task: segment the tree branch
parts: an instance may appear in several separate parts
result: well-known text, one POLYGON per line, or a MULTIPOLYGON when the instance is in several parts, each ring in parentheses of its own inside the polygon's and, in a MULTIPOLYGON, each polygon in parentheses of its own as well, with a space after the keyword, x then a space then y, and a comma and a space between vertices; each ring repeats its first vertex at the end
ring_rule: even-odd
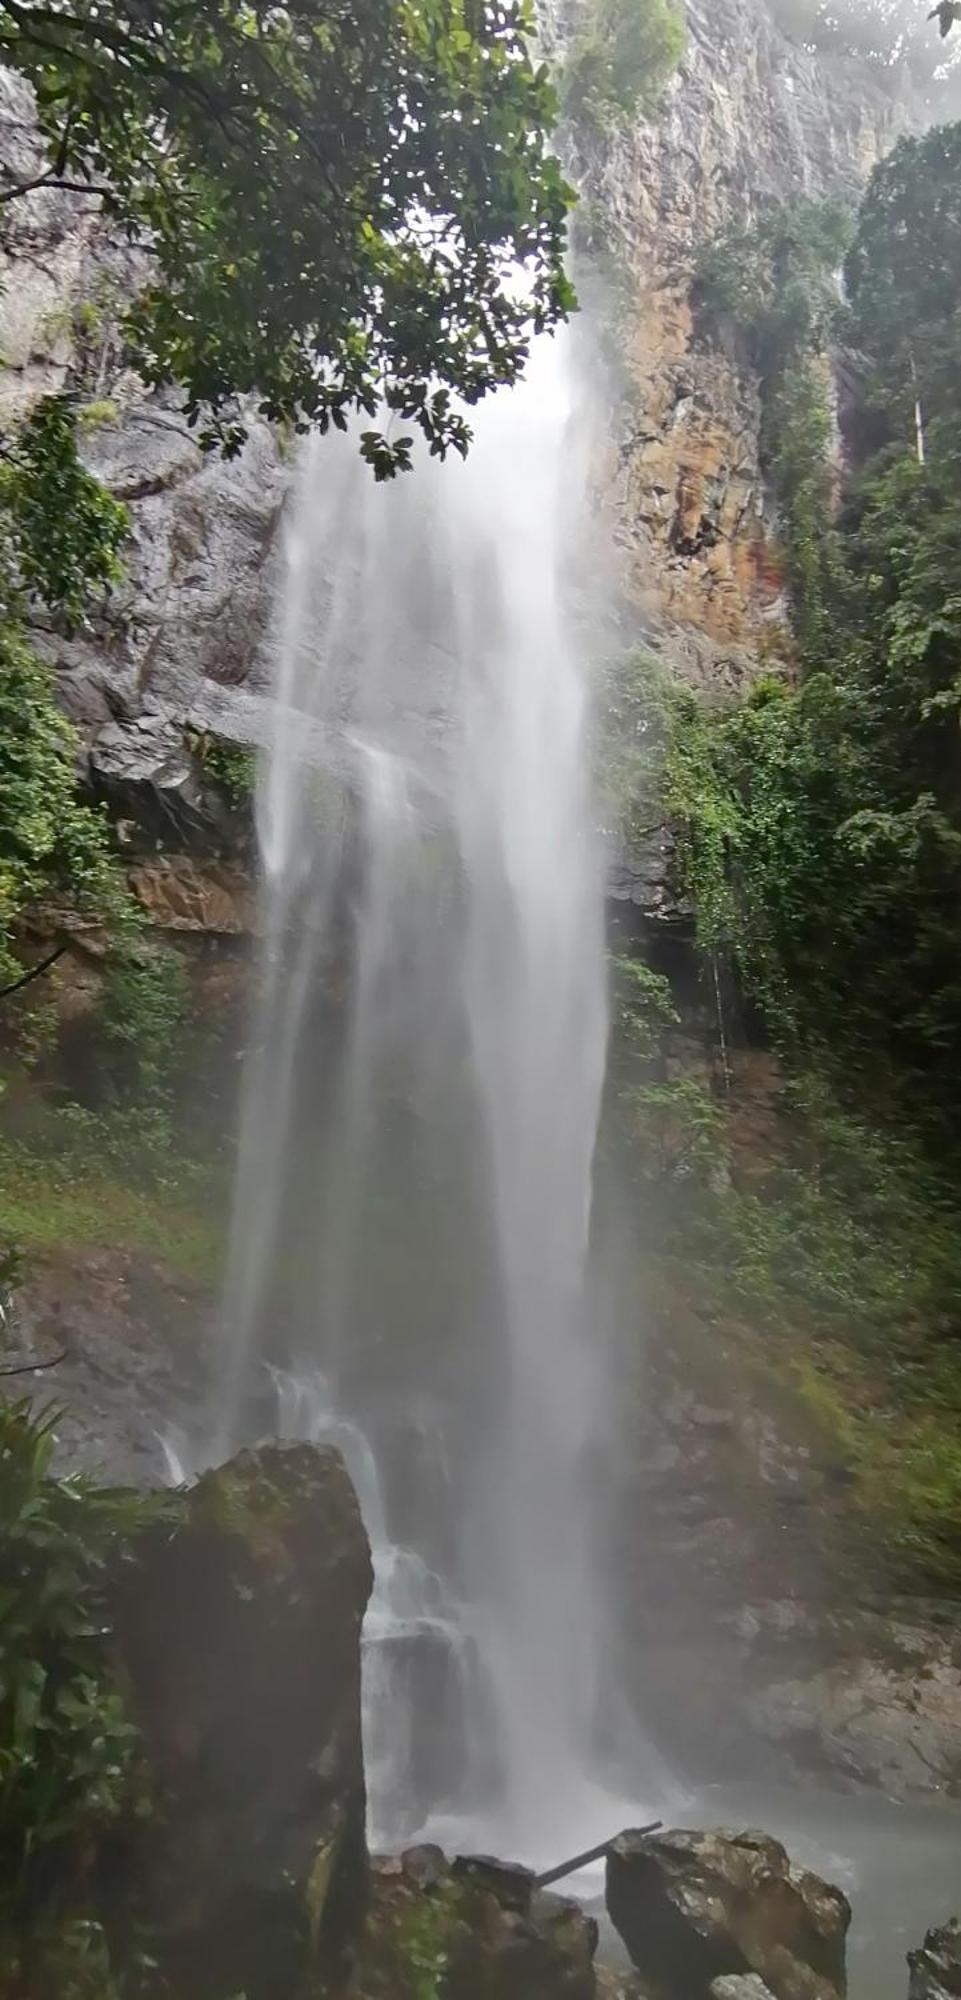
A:
POLYGON ((0 45, 14 48, 23 41, 75 64, 81 58, 95 61, 101 69, 107 64, 128 64, 131 72, 143 72, 163 80, 201 104, 213 116, 248 114, 253 108, 238 91, 217 93, 187 68, 172 63, 147 42, 106 21, 17 4, 17 0, 0 0, 0 16, 8 14, 16 31, 0 35, 0 45), (76 36, 79 48, 69 37, 76 36))
POLYGON ((10 1367, 0 1367, 0 1377, 9 1377, 48 1370, 58 1365, 67 1358, 67 1348, 65 1347, 56 1356, 44 1361, 36 1361, 10 1367))
POLYGON ((69 946, 65 943, 61 943, 50 954, 11 983, 0 989, 0 1001, 20 990, 47 971, 67 952, 69 946))
POLYGON ((0 190, 0 205, 20 198, 34 191, 48 188, 91 196, 106 196, 109 192, 108 188, 81 181, 75 181, 63 177, 52 168, 30 181, 20 182, 0 190))

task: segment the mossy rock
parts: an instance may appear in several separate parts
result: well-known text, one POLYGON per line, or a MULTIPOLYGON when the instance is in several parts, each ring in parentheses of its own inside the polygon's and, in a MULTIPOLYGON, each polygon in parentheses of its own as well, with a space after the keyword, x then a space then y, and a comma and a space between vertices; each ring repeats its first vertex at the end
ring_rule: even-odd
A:
POLYGON ((119 1581, 116 1620, 120 1659, 161 1805, 137 1852, 135 1892, 163 1970, 181 2000, 282 2000, 303 1993, 307 1980, 332 1978, 363 1919, 366 1901, 365 1795, 360 1726, 360 1633, 372 1580, 369 1548, 351 1482, 338 1452, 304 1444, 247 1450, 176 1498, 172 1523, 144 1538, 137 1561, 119 1581))
POLYGON ((423 1850, 414 1850, 413 1856, 374 1864, 370 1912, 360 1948, 350 2000, 593 2000, 596 1926, 574 1903, 534 1893, 532 1877, 521 1909, 513 1883, 525 1872, 485 1863, 483 1871, 458 1863, 424 1883, 415 1859, 423 1850))

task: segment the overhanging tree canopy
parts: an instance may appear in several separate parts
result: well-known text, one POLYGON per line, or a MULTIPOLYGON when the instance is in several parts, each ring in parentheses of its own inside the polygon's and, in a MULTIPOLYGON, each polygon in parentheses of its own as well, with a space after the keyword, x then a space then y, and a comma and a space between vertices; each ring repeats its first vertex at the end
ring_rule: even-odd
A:
POLYGON ((910 427, 906 415, 919 395, 928 414, 956 415, 959 406, 958 369, 961 334, 961 123, 934 127, 921 138, 904 137, 874 171, 860 211, 856 234, 845 262, 845 281, 851 304, 851 337, 874 361, 874 401, 901 416, 899 436, 910 427))
MULTIPOLYGON (((527 0, 135 0, 0 0, 0 57, 34 84, 51 163, 42 183, 95 190, 149 252, 153 274, 129 312, 129 332, 138 366, 151 384, 181 382, 204 439, 235 447, 243 433, 232 399, 253 393, 273 420, 345 428, 349 412, 395 412, 387 431, 364 432, 362 448, 380 478, 408 465, 411 439, 392 434, 394 421, 418 425, 435 455, 466 448, 470 433, 451 397, 471 403, 521 370, 531 334, 563 319, 573 300, 561 265, 569 191, 546 146, 556 107, 546 71, 531 61, 527 0)), ((15 199, 25 183, 0 162, 0 201, 15 199)))

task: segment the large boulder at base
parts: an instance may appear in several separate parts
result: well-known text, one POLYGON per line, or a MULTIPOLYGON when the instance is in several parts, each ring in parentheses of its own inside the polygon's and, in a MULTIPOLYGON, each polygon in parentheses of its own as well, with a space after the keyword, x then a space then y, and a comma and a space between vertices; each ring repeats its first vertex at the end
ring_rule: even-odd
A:
POLYGON ((762 1832, 674 1831, 656 1836, 625 1831, 609 1850, 607 1869, 607 1907, 639 1973, 669 2000, 709 2000, 715 1982, 731 1975, 758 1974, 776 2000, 840 2000, 845 1992, 845 1940, 851 1912, 843 1893, 810 1873, 793 1868, 782 1845, 762 1832))
POLYGON ((479 1857, 447 1864, 437 1849, 416 1848, 399 1859, 374 1862, 370 1913, 356 1961, 351 2000, 421 2000, 428 1991, 439 2000, 595 2000, 594 1956, 598 1926, 572 1901, 538 1892, 529 1871, 479 1857))
POLYGON ((922 1947, 908 1955, 910 1969, 909 2000, 956 2000, 961 1994, 961 1922, 956 1916, 942 1926, 928 1931, 922 1947))
POLYGON ((533 1874, 523 1868, 482 1857, 460 1857, 453 1865, 451 1880, 459 1915, 459 1933, 452 1943, 444 1992, 445 2000, 594 2000, 594 1959, 598 1938, 597 1923, 573 1900, 537 1890, 533 1874))
POLYGON ((131 1859, 131 1896, 178 2000, 220 2000, 242 1992, 250 2000, 281 2000, 301 1984, 307 1964, 326 1971, 336 1966, 363 1919, 366 1896, 365 1794, 360 1725, 360 1631, 372 1581, 369 1547, 351 1483, 339 1453, 303 1443, 246 1450, 176 1499, 172 1526, 151 1529, 118 1587, 115 1630, 132 1713, 141 1730, 157 1803, 131 1859))

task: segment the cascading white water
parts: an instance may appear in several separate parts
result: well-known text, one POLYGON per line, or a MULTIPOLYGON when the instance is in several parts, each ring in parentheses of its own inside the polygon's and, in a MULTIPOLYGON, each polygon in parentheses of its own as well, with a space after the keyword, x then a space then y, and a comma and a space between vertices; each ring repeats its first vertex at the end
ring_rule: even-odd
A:
POLYGON ((569 339, 538 343, 525 384, 481 407, 468 463, 420 463, 411 477, 377 488, 350 439, 319 442, 306 452, 290 534, 290 570, 276 691, 276 728, 258 799, 266 898, 261 992, 248 1061, 217 1432, 221 1451, 245 1431, 263 1357, 293 1371, 281 1401, 282 1429, 346 1443, 374 1543, 378 1583, 368 1627, 366 1682, 368 1757, 375 1833, 388 1841, 445 1812, 482 1818, 517 1853, 552 1853, 585 1830, 600 1612, 591 1549, 591 1444, 601 1437, 604 1383, 586 1289, 592 1166, 606 1043, 600 858, 591 822, 585 681, 563 578, 584 526, 569 339))
POLYGON ((477 1591, 490 1599, 492 1650, 511 1786, 510 1838, 531 1850, 556 1840, 558 1801, 574 1793, 590 1758, 598 1616, 592 1589, 585 1456, 599 1424, 601 1375, 591 1337, 586 1279, 593 1163, 606 1045, 601 880, 591 818, 583 667, 572 639, 564 590, 563 484, 584 474, 572 449, 570 378, 557 349, 519 397, 495 403, 478 439, 471 477, 497 521, 483 558, 474 550, 456 584, 458 651, 464 665, 464 725, 455 762, 454 807, 468 885, 464 981, 476 1080, 487 1135, 508 1355, 503 1412, 479 1459, 471 1535, 477 1591))

